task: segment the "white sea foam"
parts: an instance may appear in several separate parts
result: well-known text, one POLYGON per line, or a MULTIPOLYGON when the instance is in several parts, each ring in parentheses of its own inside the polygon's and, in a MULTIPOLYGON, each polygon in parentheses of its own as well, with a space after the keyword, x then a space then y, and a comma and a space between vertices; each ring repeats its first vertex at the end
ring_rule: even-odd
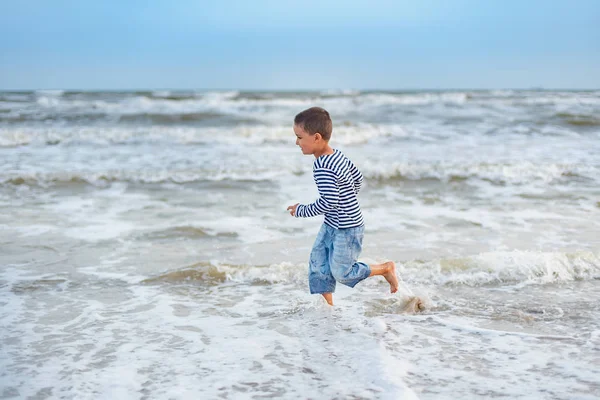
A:
MULTIPOLYGON (((428 311, 423 315, 404 314, 398 306, 403 296, 386 294, 384 281, 372 278, 354 289, 339 287, 335 295, 336 306, 332 309, 306 291, 306 269, 290 263, 263 267, 217 266, 226 275, 223 282, 212 288, 200 288, 191 281, 163 280, 145 283, 121 283, 121 264, 101 264, 94 275, 99 279, 55 287, 48 281, 56 277, 25 272, 17 266, 2 270, 0 278, 11 290, 0 292, 0 301, 8 305, 0 314, 5 329, 0 334, 8 354, 20 354, 7 362, 5 372, 13 379, 2 382, 8 392, 30 397, 40 393, 66 396, 81 395, 136 397, 150 392, 155 397, 191 398, 198 395, 209 398, 224 394, 232 397, 275 394, 281 397, 360 397, 378 399, 446 397, 506 394, 518 397, 542 379, 545 389, 564 397, 570 385, 583 393, 596 393, 594 387, 572 383, 573 379, 594 382, 593 331, 588 335, 564 326, 571 320, 556 317, 550 327, 543 323, 522 327, 523 323, 507 324, 508 313, 497 315, 462 294, 443 299, 444 308, 428 311), (489 377, 480 385, 477 377, 483 372, 489 377), (35 371, 39 380, 24 379, 35 371), (486 325, 490 312, 496 325, 486 325), (273 280, 277 285, 255 284, 273 280), (505 372, 517 370, 519 374, 506 376, 505 372), (47 287, 40 287, 41 279, 47 279, 47 287)), ((484 299, 500 310, 506 303, 497 299, 484 299)), ((518 300, 520 310, 528 311, 527 295, 518 300)), ((571 299, 572 291, 552 291, 571 299)), ((502 291, 485 291, 490 296, 500 296, 502 291)))
POLYGON ((321 95, 330 96, 358 96, 361 92, 357 90, 345 89, 330 89, 328 90, 324 90, 320 92, 321 95))
POLYGON ((463 104, 467 99, 467 93, 463 92, 441 92, 439 93, 417 93, 395 94, 367 94, 361 97, 361 101, 370 106, 380 106, 388 104, 393 105, 424 105, 438 103, 448 103, 463 104))
MULTIPOLYGON (((301 294, 293 293, 294 309, 288 301, 273 303, 262 295, 261 287, 224 288, 220 296, 225 303, 216 308, 212 301, 199 303, 194 299, 163 291, 160 286, 144 285, 130 287, 125 293, 111 285, 95 285, 94 296, 61 291, 38 292, 37 299, 0 294, 2 301, 10 300, 12 319, 2 318, 8 324, 2 334, 20 335, 8 344, 9 351, 28 349, 6 364, 7 370, 14 379, 3 385, 9 392, 13 391, 22 396, 32 396, 43 390, 66 396, 91 394, 130 397, 147 391, 158 397, 215 397, 219 394, 264 393, 288 397, 324 395, 328 397, 358 395, 369 398, 416 398, 402 380, 408 365, 389 355, 385 345, 370 334, 375 328, 356 319, 354 315, 335 314, 301 294), (40 380, 30 381, 20 380, 34 369, 40 380), (50 313, 43 307, 49 300, 57 313, 50 313), (337 379, 328 378, 333 371, 337 379), (338 338, 328 343, 328 338, 338 338)), ((282 288, 273 288, 271 292, 282 298, 287 291, 282 288)), ((21 277, 13 275, 13 282, 17 284, 21 277)))

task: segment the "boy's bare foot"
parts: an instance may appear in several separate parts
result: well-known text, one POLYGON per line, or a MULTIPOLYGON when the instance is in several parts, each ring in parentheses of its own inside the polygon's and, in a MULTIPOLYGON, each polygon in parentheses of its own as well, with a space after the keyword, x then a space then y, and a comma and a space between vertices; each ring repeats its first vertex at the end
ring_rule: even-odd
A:
POLYGON ((330 306, 334 306, 333 305, 332 293, 322 293, 322 295, 330 306))
POLYGON ((371 271, 370 276, 382 275, 390 285, 390 292, 395 294, 398 290, 398 279, 396 275, 396 269, 394 261, 389 261, 382 264, 374 265, 370 265, 371 271))
POLYGON ((386 268, 386 272, 383 273, 383 275, 386 280, 390 285, 390 292, 395 294, 398 290, 399 282, 398 284, 398 279, 396 273, 396 269, 395 264, 393 261, 389 261, 383 264, 386 268))

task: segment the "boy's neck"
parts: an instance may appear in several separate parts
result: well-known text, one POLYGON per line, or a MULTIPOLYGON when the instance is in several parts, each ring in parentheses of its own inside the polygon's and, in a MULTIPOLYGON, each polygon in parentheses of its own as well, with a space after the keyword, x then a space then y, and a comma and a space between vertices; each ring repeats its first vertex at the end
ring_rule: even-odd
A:
POLYGON ((334 153, 334 149, 329 146, 329 144, 327 144, 322 148, 317 150, 313 153, 315 157, 316 158, 317 158, 323 155, 329 155, 334 153))

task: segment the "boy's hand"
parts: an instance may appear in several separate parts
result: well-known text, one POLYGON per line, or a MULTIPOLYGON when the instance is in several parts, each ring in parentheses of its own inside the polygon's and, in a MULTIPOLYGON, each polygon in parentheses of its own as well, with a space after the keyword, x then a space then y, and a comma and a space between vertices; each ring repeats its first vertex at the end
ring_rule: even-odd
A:
POLYGON ((287 209, 290 213, 291 216, 295 216, 296 210, 299 204, 300 203, 296 203, 295 205, 288 206, 287 209))

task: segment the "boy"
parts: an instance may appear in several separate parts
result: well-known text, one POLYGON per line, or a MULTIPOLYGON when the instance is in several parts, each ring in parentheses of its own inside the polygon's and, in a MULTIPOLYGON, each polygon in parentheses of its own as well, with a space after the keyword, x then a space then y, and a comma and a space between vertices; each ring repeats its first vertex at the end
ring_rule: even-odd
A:
POLYGON ((356 166, 340 151, 329 146, 332 129, 332 122, 328 111, 318 107, 312 107, 296 115, 293 128, 297 138, 296 143, 305 155, 314 155, 313 174, 320 196, 314 203, 306 205, 296 204, 287 208, 291 215, 297 217, 311 217, 322 214, 326 215, 310 255, 309 270, 309 285, 311 294, 320 293, 329 305, 333 305, 332 293, 335 291, 336 281, 351 287, 370 276, 382 275, 390 285, 391 294, 397 292, 398 288, 395 265, 392 261, 372 266, 356 261, 362 249, 362 242, 364 234, 364 223, 357 197, 363 178, 356 166))

